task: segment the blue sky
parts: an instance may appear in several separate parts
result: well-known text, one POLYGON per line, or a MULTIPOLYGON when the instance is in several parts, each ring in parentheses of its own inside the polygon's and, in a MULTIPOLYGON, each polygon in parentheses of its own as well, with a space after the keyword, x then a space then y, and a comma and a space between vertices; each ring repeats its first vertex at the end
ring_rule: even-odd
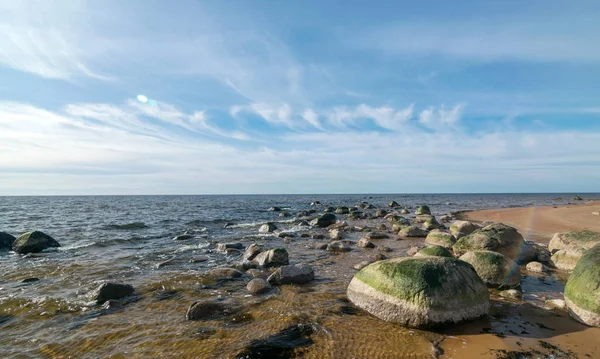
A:
POLYGON ((591 1, 368 1, 48 1, 0 1, 0 195, 53 194, 174 194, 253 193, 598 192, 600 187, 600 3, 591 1), (145 103, 136 99, 139 94, 151 100, 145 103))

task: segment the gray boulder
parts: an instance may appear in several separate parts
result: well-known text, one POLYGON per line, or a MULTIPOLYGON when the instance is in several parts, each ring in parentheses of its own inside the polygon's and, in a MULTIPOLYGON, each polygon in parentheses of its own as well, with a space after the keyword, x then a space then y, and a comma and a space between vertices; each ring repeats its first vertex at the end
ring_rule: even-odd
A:
POLYGON ((263 224, 259 229, 259 233, 271 233, 278 229, 277 228, 274 223, 265 223, 267 224, 263 224))
POLYGON ((326 213, 320 216, 319 216, 310 222, 311 226, 323 227, 323 228, 335 223, 337 219, 337 217, 332 213, 326 213))
POLYGON ((128 284, 116 283, 112 283, 104 283, 98 287, 94 295, 95 300, 98 305, 100 305, 109 300, 116 300, 132 295, 134 292, 134 287, 128 284))
POLYGON ((12 249, 13 244, 16 239, 15 237, 9 234, 4 232, 0 232, 0 251, 8 251, 12 249))
POLYGON ((261 267, 272 267, 285 265, 289 264, 289 256, 287 250, 284 248, 276 248, 263 252, 259 253, 252 261, 261 267))
POLYGON ((297 264, 295 265, 288 265, 280 267, 268 277, 267 282, 273 285, 296 284, 301 284, 309 282, 313 280, 315 276, 313 268, 307 264, 297 264))
POLYGON ((476 230, 467 236, 459 238, 452 248, 456 256, 461 256, 470 251, 488 250, 500 253, 508 257, 518 263, 526 263, 534 259, 535 253, 531 249, 528 243, 525 242, 521 234, 515 228, 499 223, 495 223, 476 230))
POLYGON ((271 288, 270 284, 268 282, 261 278, 256 278, 254 279, 253 279, 247 284, 246 289, 252 294, 260 294, 268 292, 271 288))
POLYGON ((444 232, 438 229, 434 229, 428 233, 425 242, 431 245, 437 245, 442 246, 446 248, 452 248, 452 247, 456 241, 455 237, 450 233, 444 232))
POLYGON ((56 247, 60 247, 60 245, 55 239, 48 235, 42 232, 38 231, 34 231, 23 234, 14 241, 12 247, 13 251, 22 254, 33 253, 37 253, 42 251, 48 248, 56 247))
POLYGON ((509 258, 499 253, 491 251, 472 251, 462 255, 459 259, 472 265, 479 276, 488 287, 495 288, 512 288, 520 285, 521 276, 519 266, 509 258))

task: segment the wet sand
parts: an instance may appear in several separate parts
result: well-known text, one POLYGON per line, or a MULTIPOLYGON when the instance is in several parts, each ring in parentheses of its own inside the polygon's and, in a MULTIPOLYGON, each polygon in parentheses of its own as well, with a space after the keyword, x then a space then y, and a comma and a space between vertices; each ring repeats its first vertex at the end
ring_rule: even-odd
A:
MULTIPOLYGON (((447 336, 440 346, 444 351, 442 358, 600 358, 600 344, 597 339, 600 335, 600 328, 591 328, 575 321, 565 311, 552 311, 542 308, 545 298, 563 298, 564 282, 568 277, 568 273, 557 271, 548 276, 538 276, 522 268, 523 279, 522 284, 524 301, 505 300, 492 295, 492 310, 488 319, 452 328, 445 333, 447 336)), ((464 213, 466 219, 478 222, 491 221, 500 222, 514 226, 528 239, 540 243, 548 243, 554 233, 586 229, 600 232, 600 216, 591 214, 600 210, 600 201, 586 203, 555 207, 535 207, 483 210, 464 213)))
POLYGON ((548 243, 554 233, 585 229, 600 232, 600 216, 591 214, 594 212, 600 212, 600 201, 592 201, 583 203, 564 206, 549 206, 517 208, 495 209, 467 212, 465 213, 466 219, 478 222, 489 221, 500 222, 513 226, 519 230, 526 239, 542 243, 548 243))

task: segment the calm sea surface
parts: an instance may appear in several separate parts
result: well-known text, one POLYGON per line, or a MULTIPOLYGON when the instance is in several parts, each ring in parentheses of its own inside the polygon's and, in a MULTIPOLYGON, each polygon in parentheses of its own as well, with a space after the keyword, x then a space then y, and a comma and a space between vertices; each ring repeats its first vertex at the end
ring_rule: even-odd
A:
MULTIPOLYGON (((328 346, 332 338, 350 343, 346 347, 384 358, 387 348, 356 342, 357 326, 387 325, 362 313, 343 316, 332 314, 344 299, 345 286, 354 273, 351 268, 352 260, 359 261, 358 252, 337 257, 307 249, 306 242, 297 237, 287 242, 275 236, 258 234, 259 225, 273 221, 281 230, 299 233, 317 231, 300 225, 298 212, 315 208, 319 213, 327 206, 351 206, 365 201, 382 209, 393 199, 413 212, 417 205, 428 204, 435 216, 461 210, 531 206, 561 205, 573 202, 573 194, 451 194, 419 195, 247 195, 225 196, 122 196, 0 197, 0 230, 16 236, 28 231, 40 230, 60 241, 60 248, 31 257, 23 257, 12 252, 0 252, 0 357, 187 357, 232 358, 253 340, 268 337, 301 320, 319 324, 319 334, 314 334, 307 349, 296 349, 289 357, 302 352, 305 357, 336 357, 336 348, 328 346), (271 296, 250 303, 242 281, 224 284, 207 283, 201 274, 211 268, 238 263, 240 259, 214 252, 215 242, 257 242, 268 247, 283 246, 289 249, 291 262, 310 262, 315 267, 318 279, 312 285, 296 288, 288 286, 271 296), (247 306, 245 317, 200 323, 185 322, 185 312, 190 303, 201 298, 233 298, 247 306), (131 283, 140 295, 137 302, 128 304, 120 311, 105 313, 91 304, 90 294, 99 283, 107 280, 131 283), (292 215, 283 219, 278 212, 267 211, 272 206, 278 206, 292 215), (175 242, 174 237, 187 232, 194 238, 175 242), (200 263, 192 261, 196 256, 208 256, 210 260, 200 263), (20 283, 24 278, 39 277, 38 282, 20 283), (311 208, 311 202, 319 200, 324 205, 311 208)), ((415 336, 395 327, 383 328, 411 346, 411 353, 429 355, 431 341, 427 334, 415 336)), ((585 200, 600 199, 599 194, 583 194, 585 200)))

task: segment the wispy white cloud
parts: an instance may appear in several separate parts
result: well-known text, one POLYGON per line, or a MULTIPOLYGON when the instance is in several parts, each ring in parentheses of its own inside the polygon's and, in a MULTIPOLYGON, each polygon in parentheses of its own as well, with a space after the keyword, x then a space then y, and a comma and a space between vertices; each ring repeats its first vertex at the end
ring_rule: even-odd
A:
POLYGON ((430 107, 424 110, 419 113, 419 122, 423 125, 431 128, 435 128, 445 126, 452 126, 456 124, 460 119, 464 106, 465 105, 459 104, 449 109, 447 111, 443 105, 436 109, 434 107, 430 107))
POLYGON ((396 109, 388 106, 374 107, 364 104, 359 104, 356 108, 352 109, 347 107, 334 107, 328 114, 329 121, 339 127, 345 127, 353 124, 354 121, 361 118, 373 120, 378 126, 391 130, 399 130, 413 117, 414 105, 412 104, 403 109, 396 109))
POLYGON ((317 113, 312 109, 311 108, 307 108, 302 114, 302 118, 311 125, 316 128, 319 129, 323 130, 323 128, 320 122, 319 121, 319 117, 317 113))

